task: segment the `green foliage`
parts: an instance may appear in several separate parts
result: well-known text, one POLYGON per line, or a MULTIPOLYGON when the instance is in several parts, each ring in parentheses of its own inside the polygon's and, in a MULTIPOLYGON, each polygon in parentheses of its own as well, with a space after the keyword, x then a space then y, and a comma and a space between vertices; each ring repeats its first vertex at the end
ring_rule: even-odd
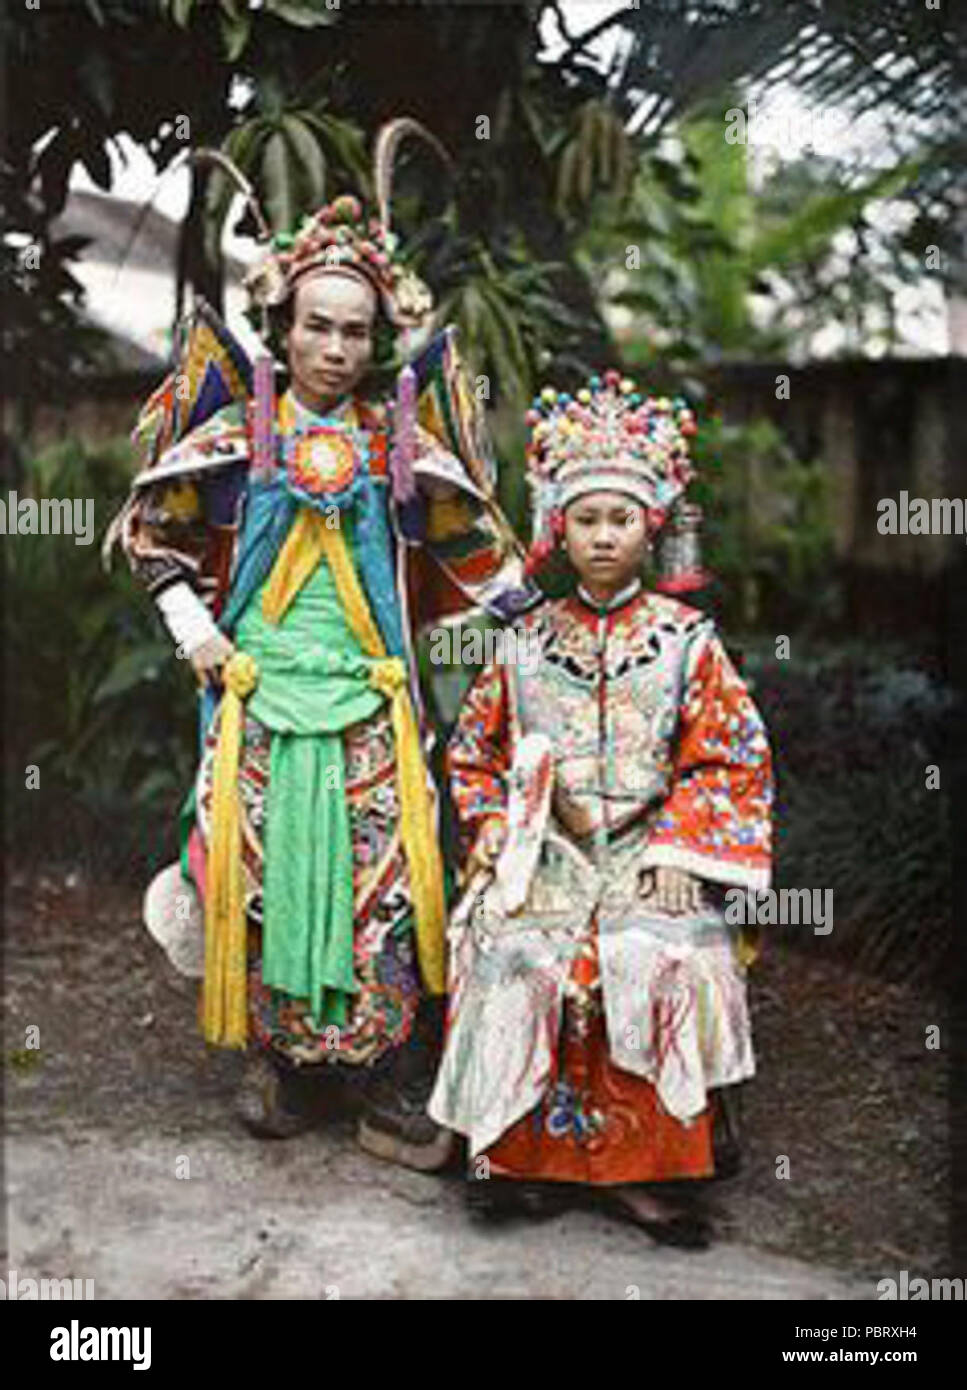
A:
MULTIPOLYGON (((640 241, 643 270, 618 290, 667 357, 686 361, 755 350, 760 341, 749 322, 748 289, 766 287, 776 269, 798 293, 836 299, 819 274, 835 229, 850 226, 857 238, 848 275, 832 266, 834 287, 872 296, 886 313, 882 274, 871 277, 876 241, 862 221, 869 200, 899 188, 917 204, 916 230, 948 247, 951 191, 964 158, 951 98, 955 25, 948 14, 871 14, 871 7, 797 0, 777 8, 749 0, 668 7, 667 0, 645 0, 590 23, 536 0, 516 6, 328 6, 324 0, 266 0, 255 10, 244 0, 86 0, 76 7, 8 8, 0 19, 11 74, 9 172, 21 194, 40 195, 33 215, 44 225, 62 209, 71 168, 79 161, 102 189, 111 186, 110 150, 124 131, 150 151, 160 173, 185 152, 173 116, 189 119, 191 144, 225 149, 250 177, 275 226, 281 229, 343 187, 367 195, 364 148, 382 122, 405 111, 421 120, 452 153, 454 175, 444 179, 438 166, 414 179, 406 157, 394 193, 394 214, 406 241, 434 223, 447 245, 422 244, 417 264, 460 321, 477 370, 510 378, 493 386, 526 397, 545 373, 567 381, 618 356, 595 292, 626 241, 640 241), (894 113, 897 154, 888 170, 838 172, 784 216, 751 220, 742 149, 722 140, 721 102, 784 65, 808 98, 894 113), (616 41, 607 72, 592 60, 592 42, 601 33, 616 41), (553 60, 541 53, 543 25, 557 26, 563 41, 553 60), (467 269, 466 289, 459 291, 441 261, 467 269), (479 113, 491 113, 490 139, 476 138, 479 113), (526 265, 540 267, 538 285, 522 283, 526 265), (678 152, 661 145, 670 131, 682 137, 678 152), (595 225, 606 212, 605 239, 595 242, 595 225)), ((219 244, 232 197, 222 174, 196 166, 177 275, 220 304, 219 244)), ((64 304, 68 289, 53 278, 12 284, 17 299, 32 293, 64 304)), ((9 200, 19 230, 31 219, 9 200)), ((777 342, 784 326, 776 319, 769 329, 777 342)))
POLYGON ((556 294, 552 278, 559 265, 529 262, 522 250, 502 254, 500 261, 478 241, 451 245, 435 266, 423 267, 439 287, 441 321, 455 323, 472 356, 475 372, 486 375, 491 385, 491 397, 518 412, 526 407, 542 368, 553 348, 560 351, 568 345, 576 352, 588 324, 580 314, 569 309, 556 294))
POLYGON ((99 828, 122 858, 143 855, 147 836, 156 844, 170 825, 192 776, 194 756, 194 686, 188 662, 178 661, 149 600, 132 580, 123 561, 105 575, 99 560, 99 538, 129 483, 130 454, 124 441, 94 449, 70 439, 33 457, 17 490, 20 496, 94 499, 96 535, 92 545, 77 545, 71 535, 7 536, 3 550, 7 616, 5 774, 10 836, 22 849, 57 823, 99 828), (25 790, 24 768, 31 763, 40 768, 40 790, 25 790))
POLYGON ((71 271, 71 263, 87 242, 81 237, 55 237, 32 199, 26 195, 8 166, 0 164, 0 218, 6 228, 18 228, 21 238, 0 240, 0 373, 8 399, 20 401, 31 391, 42 397, 55 388, 66 373, 97 363, 105 356, 105 343, 100 332, 77 321, 77 311, 82 299, 81 285, 71 271), (31 268, 28 252, 37 259, 37 269, 31 268))
MULTIPOLYGON (((604 204, 582 239, 581 256, 605 303, 633 313, 633 324, 621 334, 629 364, 645 359, 650 349, 683 366, 697 361, 802 355, 814 331, 838 322, 848 328, 854 348, 862 348, 896 291, 897 279, 922 273, 922 245, 917 265, 895 237, 872 229, 867 213, 880 200, 909 193, 924 168, 925 154, 900 160, 886 169, 858 172, 817 156, 781 165, 754 191, 748 167, 748 146, 725 141, 722 109, 738 99, 727 95, 711 111, 700 109, 680 122, 671 144, 641 151, 629 199, 604 204), (628 268, 629 248, 637 248, 641 264, 628 268)), ((887 346, 898 346, 895 333, 887 346)))
MULTIPOLYGON (((289 231, 301 215, 316 208, 348 183, 359 184, 367 179, 368 160, 361 134, 356 125, 301 102, 285 106, 273 92, 269 109, 240 121, 223 140, 222 150, 262 195, 265 211, 273 231, 289 231)), ((210 256, 215 257, 237 189, 236 182, 220 169, 215 170, 207 184, 205 236, 210 256)))
POLYGON ((635 161, 633 145, 616 110, 605 100, 593 96, 573 114, 570 130, 564 133, 558 158, 556 196, 559 209, 566 215, 570 209, 576 216, 586 215, 594 190, 600 191, 620 200, 626 196, 630 187, 635 161))
POLYGON ((756 201, 757 233, 747 261, 750 288, 760 295, 760 325, 757 339, 766 353, 802 357, 814 334, 839 324, 847 351, 898 350, 904 346, 896 321, 897 285, 919 281, 923 275, 923 249, 930 237, 908 245, 908 231, 885 232, 873 213, 881 199, 908 198, 929 169, 930 155, 926 150, 889 167, 857 175, 836 160, 814 156, 783 164, 764 185, 756 201))
POLYGON ((810 628, 835 616, 837 597, 834 564, 829 475, 821 461, 799 461, 791 450, 782 432, 767 418, 731 424, 714 414, 702 421, 692 450, 699 474, 688 495, 705 510, 703 545, 706 561, 722 585, 724 618, 731 628, 746 631, 766 626, 774 630, 810 628))
POLYGON ((899 979, 941 973, 952 941, 950 889, 951 831, 944 792, 926 787, 925 766, 942 763, 955 719, 963 718, 952 692, 902 648, 858 642, 832 645, 794 640, 790 661, 777 660, 771 639, 744 643, 743 673, 767 722, 776 762, 778 788, 776 885, 832 889, 834 896, 834 930, 829 938, 814 938, 790 927, 797 944, 808 946, 817 942, 861 966, 899 979))
MULTIPOLYGON (((264 17, 275 19, 305 31, 332 24, 338 16, 338 6, 327 5, 325 0, 264 0, 260 10, 264 17)), ((240 58, 252 34, 254 15, 248 0, 217 0, 219 26, 226 57, 231 63, 240 58)), ((187 28, 193 21, 201 18, 204 8, 213 8, 210 0, 187 0, 159 0, 161 11, 181 28, 187 28)))

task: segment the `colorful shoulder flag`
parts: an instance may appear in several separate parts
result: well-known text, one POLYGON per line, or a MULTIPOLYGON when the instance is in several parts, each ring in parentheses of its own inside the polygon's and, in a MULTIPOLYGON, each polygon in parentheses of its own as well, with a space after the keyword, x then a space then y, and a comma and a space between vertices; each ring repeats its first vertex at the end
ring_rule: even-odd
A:
POLYGON ((252 365, 244 349, 212 307, 204 299, 198 299, 176 329, 172 369, 143 407, 131 437, 139 452, 142 468, 152 468, 164 453, 191 431, 229 404, 244 400, 253 393, 252 365))

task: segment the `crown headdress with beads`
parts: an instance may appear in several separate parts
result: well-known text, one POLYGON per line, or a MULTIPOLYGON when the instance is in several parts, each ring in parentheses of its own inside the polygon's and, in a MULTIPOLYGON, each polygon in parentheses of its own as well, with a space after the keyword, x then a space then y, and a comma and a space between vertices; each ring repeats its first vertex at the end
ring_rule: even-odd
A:
MULTIPOLYGON (((532 573, 547 558, 560 533, 564 508, 583 494, 599 491, 619 492, 633 497, 645 510, 649 533, 656 534, 674 512, 677 519, 672 529, 679 531, 683 508, 677 507, 694 473, 687 442, 697 429, 695 418, 685 399, 643 395, 632 380, 611 369, 572 395, 547 386, 536 396, 524 420, 530 428, 526 462, 534 501, 534 538, 527 566, 532 573)), ((695 587, 671 580, 661 587, 695 587)))
POLYGON ((367 217, 359 200, 354 195, 342 195, 304 220, 295 234, 276 234, 270 252, 245 281, 254 298, 269 305, 284 302, 300 278, 310 272, 327 270, 359 274, 375 289, 392 324, 398 327, 418 327, 433 307, 432 297, 426 286, 396 259, 397 236, 374 217, 367 217))
POLYGON ((430 290, 397 256, 399 241, 390 224, 392 179, 396 155, 403 140, 414 135, 431 145, 447 166, 451 163, 446 151, 436 138, 415 120, 404 116, 386 124, 377 135, 373 174, 377 215, 368 215, 355 195, 344 194, 305 218, 294 233, 280 232, 272 238, 266 254, 245 279, 252 300, 264 307, 282 304, 291 294, 297 281, 308 272, 328 271, 360 275, 376 290, 389 321, 398 329, 419 328, 434 308, 430 290))

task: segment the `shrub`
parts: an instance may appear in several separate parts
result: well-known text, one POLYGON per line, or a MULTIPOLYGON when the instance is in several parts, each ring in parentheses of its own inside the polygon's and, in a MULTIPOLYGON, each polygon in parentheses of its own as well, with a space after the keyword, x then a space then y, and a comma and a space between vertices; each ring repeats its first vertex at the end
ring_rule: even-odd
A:
POLYGON ((834 928, 830 938, 803 937, 802 928, 790 928, 797 940, 822 941, 857 964, 892 976, 936 974, 943 966, 951 939, 949 822, 944 791, 927 788, 926 767, 940 763, 957 710, 954 694, 899 648, 856 644, 801 651, 792 661, 779 661, 761 645, 748 645, 741 666, 767 723, 775 753, 778 786, 776 872, 777 886, 830 888, 834 893, 834 928))
POLYGON ((96 857, 117 870, 132 864, 154 863, 175 845, 174 816, 191 778, 195 742, 191 675, 187 663, 174 660, 171 643, 147 596, 135 584, 119 556, 107 575, 100 564, 100 542, 109 520, 127 493, 130 479, 127 444, 120 440, 105 446, 86 446, 73 438, 37 454, 28 463, 20 495, 94 499, 95 540, 79 546, 71 535, 8 536, 4 546, 7 628, 5 787, 8 807, 7 844, 17 854, 96 857), (30 763, 40 768, 40 790, 25 790, 25 768, 30 763))

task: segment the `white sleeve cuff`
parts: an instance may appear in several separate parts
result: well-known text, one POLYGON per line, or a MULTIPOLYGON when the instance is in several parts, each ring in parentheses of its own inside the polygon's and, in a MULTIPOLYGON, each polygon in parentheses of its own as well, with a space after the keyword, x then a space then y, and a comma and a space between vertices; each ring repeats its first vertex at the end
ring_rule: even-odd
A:
POLYGON ((182 647, 189 658, 206 641, 219 634, 219 629, 204 602, 186 581, 180 581, 162 590, 156 601, 164 621, 177 647, 182 647))
POLYGON ((641 857, 640 863, 643 870, 662 866, 675 868, 715 883, 743 887, 758 891, 769 890, 771 879, 771 868, 767 866, 754 867, 737 861, 721 859, 712 855, 681 848, 670 843, 647 846, 641 857))

